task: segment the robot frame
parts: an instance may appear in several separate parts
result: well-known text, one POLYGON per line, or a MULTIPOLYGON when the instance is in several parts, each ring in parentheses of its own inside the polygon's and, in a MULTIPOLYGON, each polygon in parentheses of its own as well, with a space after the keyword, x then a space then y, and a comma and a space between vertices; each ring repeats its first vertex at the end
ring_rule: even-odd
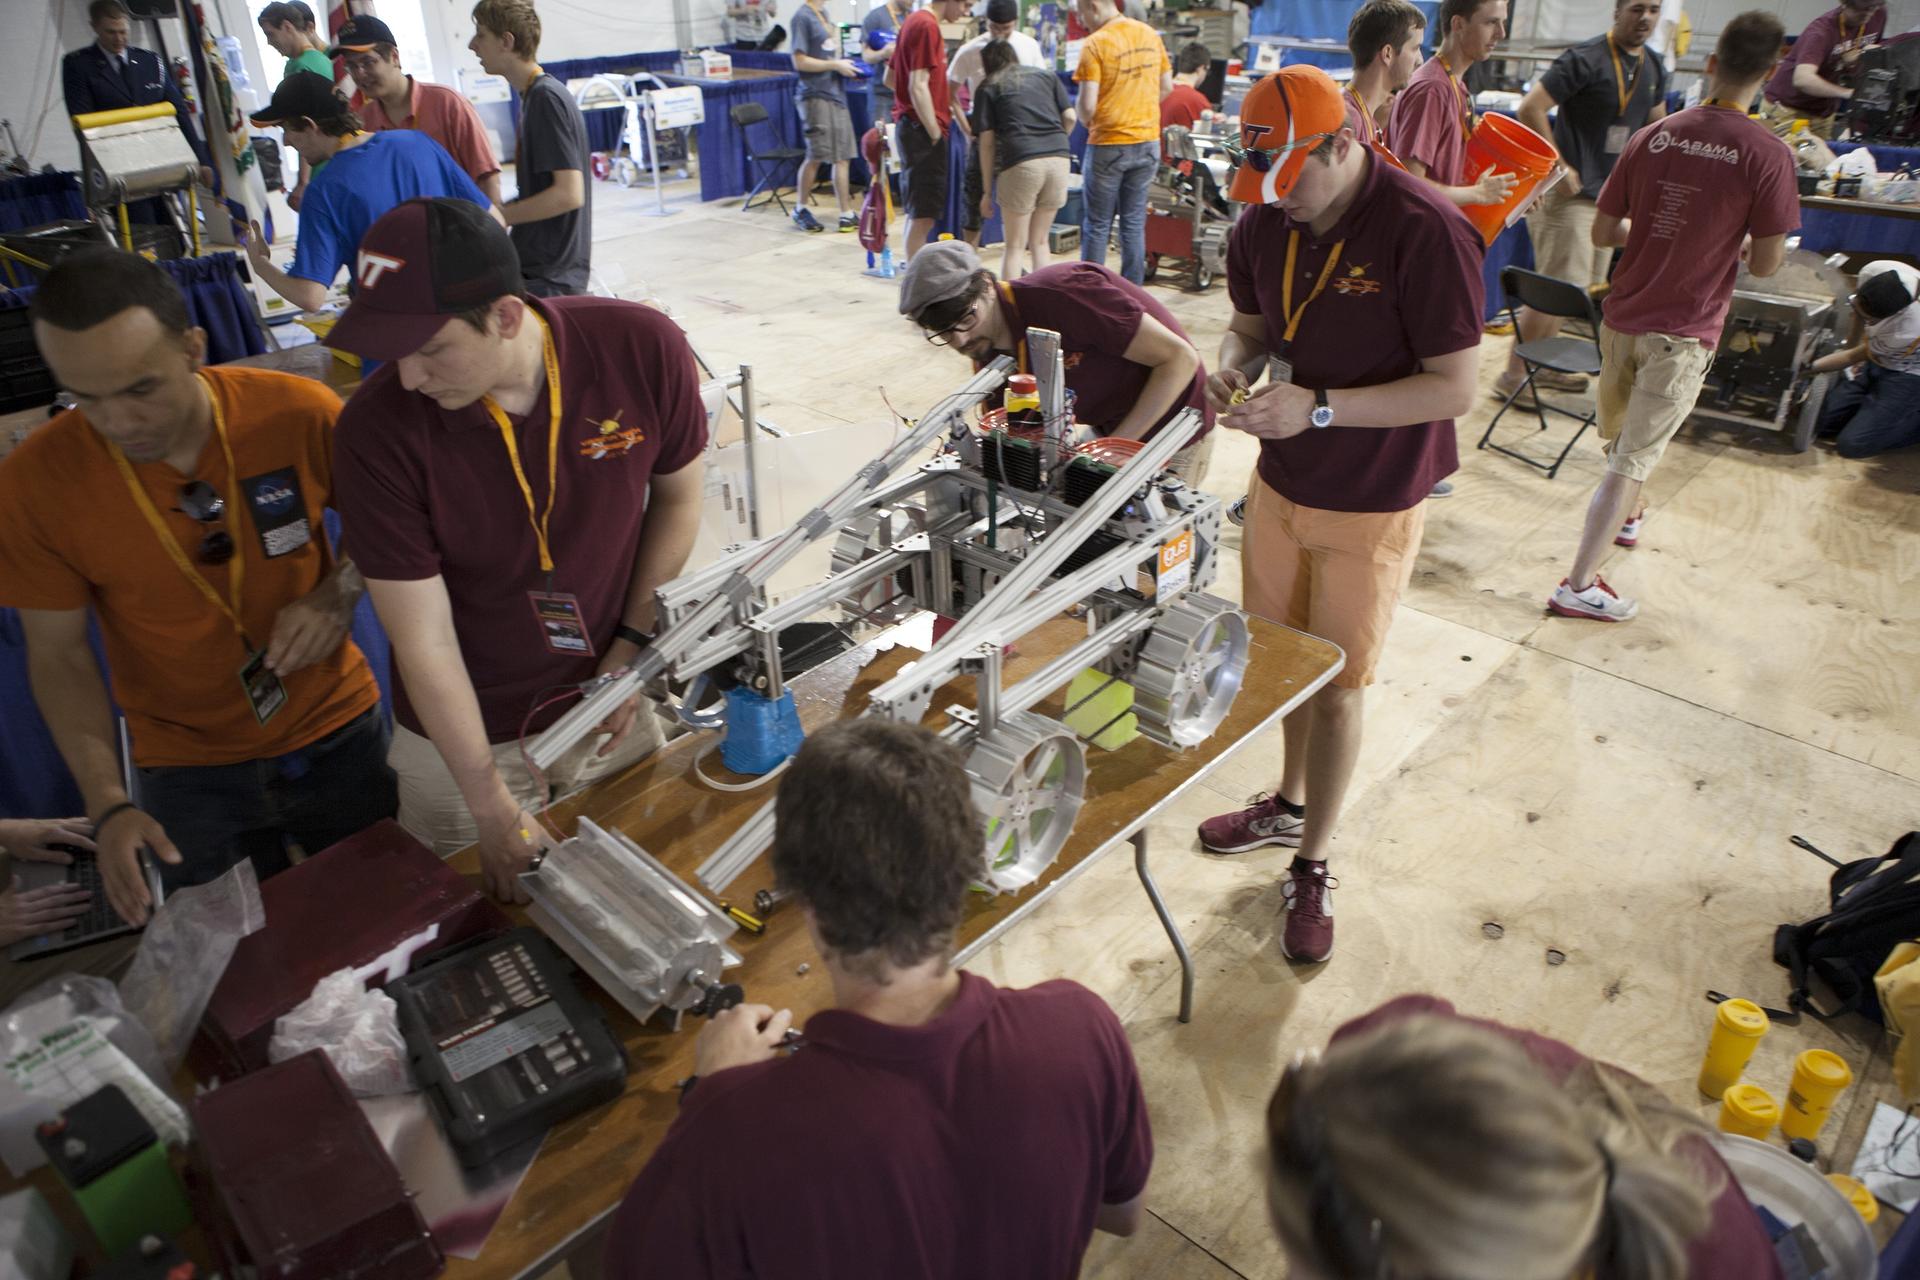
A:
MULTIPOLYGON (((1036 329, 1027 334, 1039 405, 1036 421, 1008 430, 1005 417, 979 408, 1008 382, 1012 361, 998 357, 940 402, 808 514, 781 532, 742 544, 657 591, 660 632, 630 667, 584 685, 580 702, 526 747, 530 762, 544 770, 636 691, 667 702, 666 682, 721 671, 762 699, 792 708, 778 644, 782 630, 832 609, 858 620, 901 598, 954 622, 918 660, 872 691, 862 713, 915 724, 928 719, 934 692, 958 676, 974 680, 974 705, 942 707, 942 735, 961 749, 988 835, 978 881, 995 892, 1016 892, 1042 876, 1064 845, 1083 801, 1087 767, 1081 735, 1033 709, 1091 667, 1108 678, 1083 704, 1117 681, 1132 684, 1139 731, 1166 746, 1188 747, 1205 740, 1227 715, 1239 691, 1250 649, 1246 616, 1206 591, 1216 576, 1222 511, 1219 499, 1190 488, 1165 467, 1201 424, 1199 412, 1187 408, 1137 450, 1112 440, 1073 445, 1058 334, 1036 329), (1026 633, 1073 608, 1085 614, 1088 635, 1023 679, 1007 683, 1003 654, 1026 633), (827 577, 770 605, 765 591, 772 576, 808 547, 834 538, 833 570, 827 577), (892 478, 938 441, 937 455, 892 478)), ((717 895, 773 844, 774 806, 770 799, 697 870, 700 883, 717 895)))

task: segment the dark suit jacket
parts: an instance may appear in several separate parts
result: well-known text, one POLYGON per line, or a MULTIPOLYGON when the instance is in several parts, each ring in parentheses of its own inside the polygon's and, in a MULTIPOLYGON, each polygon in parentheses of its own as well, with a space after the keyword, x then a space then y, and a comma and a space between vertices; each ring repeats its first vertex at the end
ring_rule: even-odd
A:
POLYGON ((186 104, 174 80, 154 52, 129 46, 126 52, 129 67, 124 82, 98 44, 90 44, 63 57, 63 81, 66 105, 69 115, 172 102, 181 127, 201 163, 210 164, 208 153, 187 113, 186 104))

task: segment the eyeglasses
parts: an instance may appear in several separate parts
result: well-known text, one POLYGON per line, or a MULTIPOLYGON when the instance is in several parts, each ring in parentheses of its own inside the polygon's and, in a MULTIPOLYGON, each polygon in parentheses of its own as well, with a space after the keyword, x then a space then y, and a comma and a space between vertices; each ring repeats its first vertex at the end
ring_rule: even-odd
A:
POLYGON ((214 487, 205 481, 193 481, 181 487, 178 497, 180 511, 201 525, 216 526, 207 530, 196 552, 197 558, 201 563, 213 566, 221 565, 232 559, 236 549, 232 538, 224 527, 218 527, 224 518, 225 502, 214 487))
POLYGON ((1337 135, 1329 132, 1321 132, 1301 138, 1272 149, 1249 148, 1242 145, 1236 137, 1221 138, 1220 146, 1236 164, 1245 163, 1258 173, 1267 173, 1280 161, 1291 152, 1304 148, 1308 148, 1337 135))
POLYGON ((969 330, 979 322, 980 316, 979 301, 971 302, 968 309, 961 319, 952 325, 939 330, 927 332, 923 335, 929 343, 939 347, 952 347, 951 336, 969 330))
POLYGON ((349 73, 358 78, 366 71, 385 64, 386 59, 376 54, 345 54, 341 56, 340 61, 349 73))

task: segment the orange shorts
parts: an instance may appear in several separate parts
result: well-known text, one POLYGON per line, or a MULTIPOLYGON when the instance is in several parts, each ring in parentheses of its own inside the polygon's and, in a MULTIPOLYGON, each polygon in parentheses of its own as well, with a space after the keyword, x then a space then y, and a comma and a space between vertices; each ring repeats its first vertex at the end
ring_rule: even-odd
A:
POLYGON ((1250 488, 1241 561, 1243 604, 1247 611, 1338 644, 1346 653, 1346 665, 1331 681, 1342 688, 1361 688, 1373 683, 1397 602, 1409 581, 1424 531, 1424 501, 1404 511, 1381 513, 1339 512, 1297 505, 1270 488, 1255 472, 1250 488))

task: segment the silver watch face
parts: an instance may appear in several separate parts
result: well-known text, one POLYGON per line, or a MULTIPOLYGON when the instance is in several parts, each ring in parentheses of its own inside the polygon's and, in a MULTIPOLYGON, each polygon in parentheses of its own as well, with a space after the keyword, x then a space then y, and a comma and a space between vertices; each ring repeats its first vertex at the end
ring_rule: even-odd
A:
POLYGON ((1331 426, 1334 416, 1330 406, 1316 406, 1312 411, 1310 420, 1314 428, 1326 428, 1331 426))

